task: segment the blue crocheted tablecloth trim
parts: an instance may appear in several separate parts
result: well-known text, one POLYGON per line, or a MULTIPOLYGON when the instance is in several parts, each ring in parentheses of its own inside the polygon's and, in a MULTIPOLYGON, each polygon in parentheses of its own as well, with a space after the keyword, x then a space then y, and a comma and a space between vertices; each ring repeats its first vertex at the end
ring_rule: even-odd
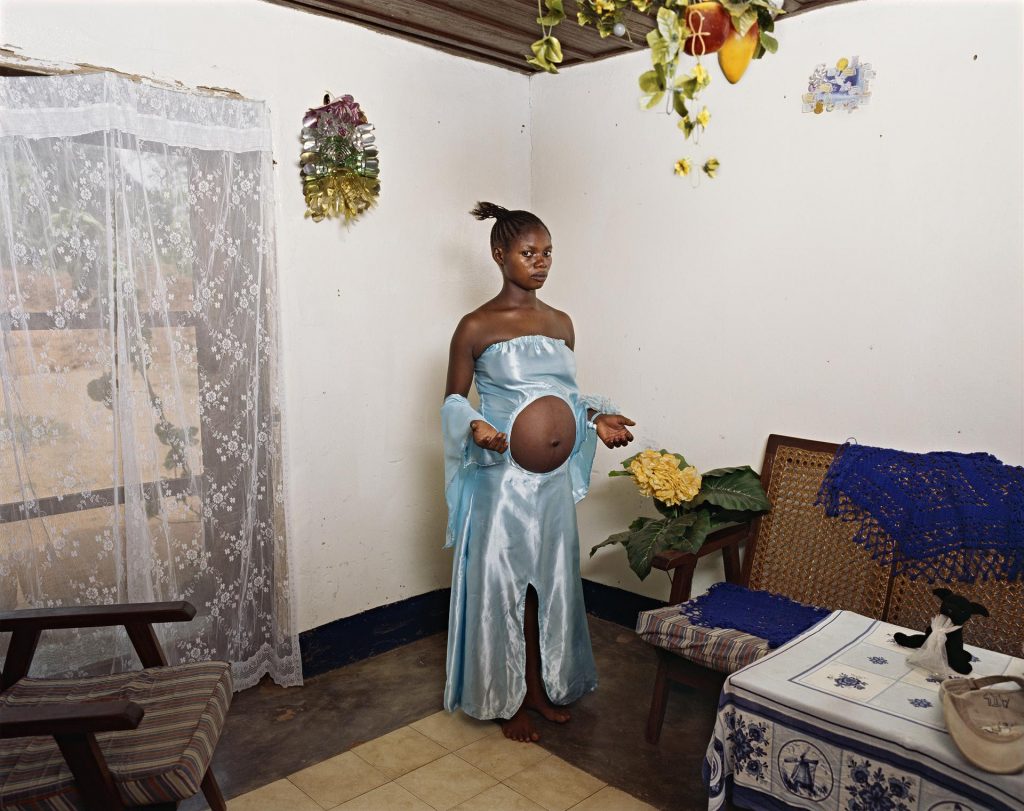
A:
POLYGON ((775 648, 789 641, 830 614, 830 610, 800 603, 783 596, 764 591, 753 590, 732 583, 722 582, 714 585, 703 595, 682 604, 681 613, 689 618, 691 623, 705 627, 734 629, 765 639, 768 643, 769 648, 775 648))
POLYGON ((854 524, 854 539, 884 565, 892 564, 896 574, 906 574, 912 579, 922 575, 931 580, 974 582, 978 577, 1016 580, 1024 575, 1024 468, 1005 465, 991 454, 950 452, 914 453, 846 443, 840 448, 822 483, 816 503, 823 506, 826 514, 854 524))

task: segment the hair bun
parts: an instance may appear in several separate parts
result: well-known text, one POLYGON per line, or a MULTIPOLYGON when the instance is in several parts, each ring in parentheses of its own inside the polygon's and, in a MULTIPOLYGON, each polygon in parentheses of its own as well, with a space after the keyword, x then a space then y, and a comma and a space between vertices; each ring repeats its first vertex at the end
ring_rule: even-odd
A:
POLYGON ((484 220, 493 218, 499 220, 505 218, 509 214, 509 210, 501 206, 488 202, 478 202, 477 207, 469 211, 477 220, 484 220))

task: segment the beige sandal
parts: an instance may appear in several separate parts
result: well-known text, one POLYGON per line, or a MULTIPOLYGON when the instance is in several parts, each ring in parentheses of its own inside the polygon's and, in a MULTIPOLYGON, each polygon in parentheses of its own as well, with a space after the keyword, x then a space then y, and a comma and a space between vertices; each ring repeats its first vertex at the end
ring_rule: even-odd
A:
POLYGON ((985 771, 1002 774, 1018 773, 1024 770, 1024 678, 1013 676, 990 676, 976 679, 947 679, 940 684, 940 693, 945 720, 952 739, 966 759, 985 771), (999 683, 1014 683, 1020 689, 1000 690, 983 689, 999 683))

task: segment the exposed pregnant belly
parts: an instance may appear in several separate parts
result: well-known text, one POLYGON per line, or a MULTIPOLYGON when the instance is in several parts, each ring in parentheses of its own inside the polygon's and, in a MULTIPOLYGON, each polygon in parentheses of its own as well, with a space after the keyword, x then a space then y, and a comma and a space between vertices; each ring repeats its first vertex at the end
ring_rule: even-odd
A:
POLYGON ((568 458, 574 446, 576 435, 576 420, 572 410, 564 400, 555 396, 544 396, 532 402, 519 413, 513 424, 510 435, 510 451, 513 458, 522 468, 534 472, 548 472, 561 466, 568 458))

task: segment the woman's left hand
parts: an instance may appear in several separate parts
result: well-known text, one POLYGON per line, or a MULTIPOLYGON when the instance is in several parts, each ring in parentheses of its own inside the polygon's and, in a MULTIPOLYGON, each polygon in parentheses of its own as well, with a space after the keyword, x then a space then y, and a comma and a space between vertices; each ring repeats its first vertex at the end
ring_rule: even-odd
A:
POLYGON ((614 414, 600 414, 594 421, 596 428, 597 435, 608 448, 624 447, 635 438, 626 426, 635 426, 634 421, 622 415, 614 414))

